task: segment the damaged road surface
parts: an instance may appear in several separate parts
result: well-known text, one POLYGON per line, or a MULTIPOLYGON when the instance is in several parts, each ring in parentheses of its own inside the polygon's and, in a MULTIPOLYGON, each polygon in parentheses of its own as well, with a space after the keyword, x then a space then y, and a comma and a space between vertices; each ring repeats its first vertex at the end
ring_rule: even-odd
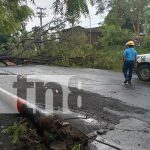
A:
MULTIPOLYGON (((131 150, 149 150, 150 144, 149 145, 150 133, 150 102, 149 104, 150 96, 150 83, 140 82, 135 75, 133 81, 133 86, 124 86, 122 83, 123 77, 121 73, 119 73, 108 71, 92 69, 80 69, 66 68, 42 66, 22 66, 18 67, 4 67, 0 68, 0 80, 1 88, 5 89, 5 90, 17 95, 17 90, 14 86, 17 79, 16 75, 20 75, 21 78, 26 78, 28 82, 34 81, 34 84, 27 89, 30 94, 26 97, 22 97, 22 98, 30 100, 31 103, 38 103, 38 106, 43 107, 48 111, 52 105, 54 109, 54 115, 64 120, 73 126, 79 131, 88 137, 88 145, 86 145, 86 149, 95 150, 109 150, 114 149, 131 150), (52 81, 51 80, 54 76, 62 79, 56 81, 63 86, 68 88, 69 92, 68 90, 63 91, 63 98, 67 101, 61 101, 62 97, 62 92, 56 85, 52 86, 45 83, 52 81), (46 105, 43 102, 43 86, 35 86, 44 81, 45 89, 53 89, 45 97, 53 100, 46 105), (65 76, 71 76, 68 82, 62 82, 66 80, 65 76), (35 101, 35 95, 39 97, 35 101), (63 110, 64 113, 60 112, 63 110), (52 77, 50 80, 50 75, 52 77), (68 87, 69 82, 69 89, 68 87)), ((4 101, 0 98, 0 110, 6 113, 8 113, 4 111, 9 109, 5 106, 4 101)), ((6 148, 5 144, 4 144, 7 138, 0 138, 0 148, 2 149, 6 148)), ((1 127, 5 126, 6 122, 0 122, 1 127)))

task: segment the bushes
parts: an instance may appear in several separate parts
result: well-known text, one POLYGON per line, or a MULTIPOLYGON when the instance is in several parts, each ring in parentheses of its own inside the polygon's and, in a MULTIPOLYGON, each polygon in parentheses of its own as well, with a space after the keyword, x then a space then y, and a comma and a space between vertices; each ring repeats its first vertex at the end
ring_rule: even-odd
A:
POLYGON ((94 66, 92 67, 102 69, 116 70, 120 70, 122 65, 122 57, 121 59, 122 55, 121 52, 110 50, 106 52, 105 51, 101 52, 99 52, 97 53, 97 57, 95 57, 94 66))
POLYGON ((143 49, 149 49, 150 51, 150 35, 149 35, 145 36, 145 38, 143 40, 142 45, 141 45, 143 49))
MULTIPOLYGON (((67 66, 88 67, 93 68, 105 69, 120 70, 122 65, 122 61, 121 56, 122 58, 122 52, 119 50, 123 50, 124 44, 130 39, 128 38, 134 37, 129 31, 129 30, 122 29, 116 26, 112 25, 103 25, 105 26, 101 27, 102 32, 102 36, 100 40, 99 40, 102 46, 100 49, 96 49, 92 46, 88 44, 89 42, 89 37, 83 32, 78 31, 66 33, 61 36, 60 40, 51 40, 51 38, 42 44, 42 45, 38 44, 34 44, 29 47, 28 48, 22 56, 25 57, 35 57, 39 56, 44 57, 62 56, 63 59, 55 62, 52 65, 67 66)), ((22 46, 18 47, 14 52, 14 55, 19 53, 22 48, 22 46)))
POLYGON ((75 52, 81 52, 81 50, 77 50, 79 51, 74 51, 74 53, 70 54, 68 52, 68 56, 65 56, 65 59, 64 59, 58 63, 57 64, 57 65, 66 66, 72 66, 94 68, 100 69, 117 70, 121 70, 122 64, 122 52, 120 51, 109 50, 106 52, 107 51, 102 51, 94 50, 87 53, 80 53, 80 55, 76 55, 79 54, 75 52))
POLYGON ((112 25, 113 26, 104 26, 102 29, 103 36, 102 39, 100 39, 103 45, 103 48, 98 50, 99 49, 94 49, 91 45, 87 44, 88 37, 87 39, 87 37, 84 33, 80 32, 65 34, 65 35, 64 39, 68 39, 63 41, 58 42, 54 41, 45 49, 40 52, 43 53, 43 52, 48 56, 56 56, 60 55, 64 58, 61 60, 55 63, 55 65, 64 66, 69 66, 86 67, 103 69, 107 69, 120 70, 122 63, 119 63, 123 60, 121 60, 122 52, 119 50, 123 50, 122 45, 124 45, 128 39, 130 34, 128 30, 121 30, 116 27, 112 25))
POLYGON ((121 29, 121 27, 118 27, 114 25, 104 25, 102 28, 102 36, 103 36, 101 40, 101 42, 103 46, 103 48, 115 47, 118 45, 124 45, 129 39, 133 38, 133 35, 129 30, 125 29, 121 29))

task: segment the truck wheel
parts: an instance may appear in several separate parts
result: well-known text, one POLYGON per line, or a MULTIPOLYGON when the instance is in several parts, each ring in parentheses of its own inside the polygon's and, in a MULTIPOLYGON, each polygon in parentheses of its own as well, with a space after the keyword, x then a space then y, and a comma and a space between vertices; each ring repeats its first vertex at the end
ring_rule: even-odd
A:
POLYGON ((140 80, 145 81, 150 81, 150 65, 145 64, 143 65, 142 65, 138 68, 137 73, 138 76, 140 80))

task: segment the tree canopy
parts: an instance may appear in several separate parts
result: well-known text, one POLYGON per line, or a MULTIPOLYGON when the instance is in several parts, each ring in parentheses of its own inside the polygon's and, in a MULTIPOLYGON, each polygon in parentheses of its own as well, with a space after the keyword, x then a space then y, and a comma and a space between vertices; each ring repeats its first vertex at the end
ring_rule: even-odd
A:
POLYGON ((109 25, 109 24, 113 24, 121 26, 123 28, 129 29, 133 31, 134 33, 139 34, 141 32, 143 32, 143 26, 145 22, 144 13, 145 6, 148 6, 149 2, 149 0, 111 0, 110 7, 111 5, 111 9, 108 15, 105 20, 105 23, 109 25))
POLYGON ((23 0, 22 1, 16 0, 2 0, 4 1, 0 1, 0 34, 9 34, 9 35, 13 33, 18 29, 19 29, 23 21, 24 21, 32 14, 32 10, 25 4, 23 0))

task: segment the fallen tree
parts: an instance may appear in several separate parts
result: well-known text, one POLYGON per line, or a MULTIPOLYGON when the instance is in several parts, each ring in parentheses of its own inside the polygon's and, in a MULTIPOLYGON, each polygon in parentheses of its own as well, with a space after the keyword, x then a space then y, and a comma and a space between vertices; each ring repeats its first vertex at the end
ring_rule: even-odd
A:
POLYGON ((52 133, 57 134, 61 140, 65 145, 65 147, 67 150, 71 149, 71 146, 75 144, 79 144, 83 147, 88 145, 89 142, 94 140, 101 143, 113 148, 118 149, 116 150, 121 150, 121 148, 118 148, 118 147, 108 143, 108 142, 96 140, 96 136, 90 136, 79 129, 69 122, 69 120, 74 119, 78 119, 76 120, 80 121, 88 118, 70 118, 64 119, 67 117, 62 112, 58 113, 49 113, 23 99, 18 97, 15 95, 8 92, 1 88, 0 89, 0 99, 4 101, 6 103, 12 108, 13 108, 14 112, 18 112, 19 113, 24 117, 28 118, 37 128, 40 132, 44 134, 45 132, 47 136, 47 134, 52 133))
POLYGON ((52 63, 54 62, 62 59, 62 56, 59 56, 47 58, 25 58, 9 56, 0 56, 0 62, 1 62, 7 66, 9 65, 13 65, 28 64, 34 64, 32 63, 37 64, 47 64, 52 63))

